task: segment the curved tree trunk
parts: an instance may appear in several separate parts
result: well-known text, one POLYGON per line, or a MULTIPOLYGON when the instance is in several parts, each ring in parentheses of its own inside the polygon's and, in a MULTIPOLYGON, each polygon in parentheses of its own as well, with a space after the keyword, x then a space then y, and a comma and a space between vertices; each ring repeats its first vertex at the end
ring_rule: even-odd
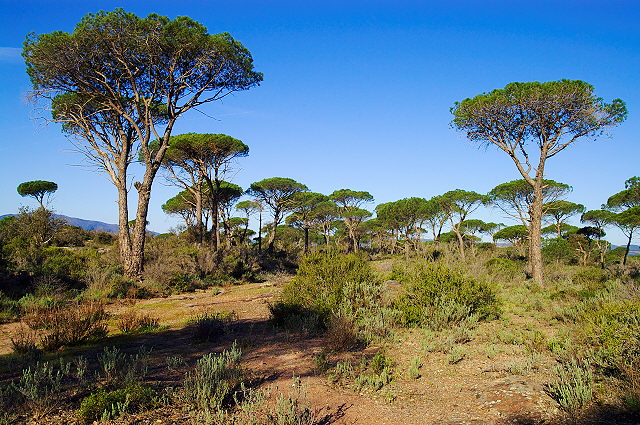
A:
POLYGON ((268 244, 268 248, 267 248, 269 252, 273 252, 274 248, 274 244, 276 236, 277 227, 280 220, 280 212, 275 210, 274 214, 274 218, 272 226, 272 229, 269 236, 268 244))
POLYGON ((201 182, 199 182, 198 187, 199 189, 194 190, 194 195, 196 203, 196 210, 195 214, 196 222, 196 232, 197 244, 202 245, 204 238, 203 212, 203 204, 202 197, 201 182))
POLYGON ((541 234, 543 195, 543 173, 539 171, 536 177, 533 188, 534 194, 533 200, 529 208, 530 219, 529 236, 529 263, 528 265, 530 274, 533 280, 541 284, 543 281, 543 267, 541 245, 541 234))
POLYGON ((633 234, 633 230, 630 230, 629 232, 628 241, 626 246, 625 253, 623 259, 623 266, 626 266, 627 260, 628 255, 630 250, 630 246, 632 241, 633 234))

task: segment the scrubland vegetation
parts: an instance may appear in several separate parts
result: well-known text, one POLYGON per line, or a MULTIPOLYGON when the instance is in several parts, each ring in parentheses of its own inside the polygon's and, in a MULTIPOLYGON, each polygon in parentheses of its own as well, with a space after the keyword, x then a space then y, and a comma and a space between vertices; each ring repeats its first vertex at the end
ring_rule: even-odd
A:
POLYGON ((144 423, 305 425, 365 421, 393 423, 587 423, 636 423, 640 410, 640 261, 629 250, 640 224, 640 178, 632 177, 596 211, 566 200, 572 186, 545 178, 544 163, 579 139, 595 137, 626 120, 626 105, 618 98, 606 104, 585 81, 515 83, 453 104, 453 125, 475 143, 495 145, 512 159, 523 179, 498 183, 487 195, 458 188, 430 198, 412 197, 373 206, 374 196, 364 190, 338 189, 330 194, 314 193, 303 183, 284 177, 265 178, 244 189, 230 181, 238 161, 249 154, 249 145, 226 134, 171 134, 175 122, 191 109, 262 83, 249 51, 227 33, 209 34, 204 26, 188 18, 140 17, 118 10, 87 15, 72 33, 29 34, 23 52, 35 96, 52 110, 52 118, 94 164, 108 175, 118 192, 119 234, 86 231, 54 218, 46 200, 59 187, 53 182, 37 180, 18 185, 19 194, 37 200, 38 206, 0 220, 0 328, 5 336, 0 357, 0 423, 144 423), (156 235, 147 230, 149 199, 156 174, 162 176, 179 191, 161 207, 182 222, 169 233, 156 235), (480 206, 494 206, 519 224, 485 222, 473 216, 480 206), (618 228, 627 238, 626 247, 612 249, 604 237, 610 228, 618 228), (131 185, 129 165, 136 159, 145 173, 131 185), (130 221, 128 197, 133 186, 137 200, 135 219, 130 221))
POLYGON ((322 238, 310 243, 306 255, 303 231, 272 253, 258 251, 257 241, 216 252, 193 241, 192 233, 148 236, 146 277, 140 282, 123 277, 113 235, 86 231, 57 222, 42 208, 5 219, 0 224, 3 248, 2 320, 14 330, 0 362, 3 378, 0 392, 4 423, 55 420, 87 423, 178 411, 185 423, 291 424, 320 423, 323 417, 310 401, 303 379, 295 378, 292 389, 269 387, 243 366, 243 352, 260 344, 259 338, 249 343, 234 327, 241 320, 235 312, 222 310, 194 312, 176 327, 187 332, 187 345, 171 355, 162 354, 162 335, 171 331, 163 319, 134 307, 146 298, 162 298, 195 291, 214 297, 227 290, 292 274, 292 278, 269 288, 273 296, 267 315, 260 319, 269 333, 283 342, 319 338, 324 349, 313 354, 312 373, 330 387, 340 387, 359 397, 371 397, 394 405, 405 401, 404 387, 422 382, 430 367, 449 367, 452 373, 479 360, 490 363, 485 372, 540 381, 546 397, 556 405, 556 413, 545 412, 545 420, 584 422, 610 414, 620 423, 633 423, 640 405, 640 298, 640 262, 633 256, 622 266, 624 252, 608 251, 603 264, 596 246, 583 264, 581 250, 553 239, 545 247, 545 278, 542 285, 526 277, 526 261, 517 248, 467 241, 463 260, 456 242, 395 239, 396 247, 369 242, 356 253, 349 252, 350 240, 332 235, 328 248, 322 238), (38 246, 39 231, 48 232, 51 241, 38 246), (158 336, 149 346, 136 340, 158 336), (193 356, 209 346, 217 351, 193 356), (169 385, 157 376, 170 375, 169 385))

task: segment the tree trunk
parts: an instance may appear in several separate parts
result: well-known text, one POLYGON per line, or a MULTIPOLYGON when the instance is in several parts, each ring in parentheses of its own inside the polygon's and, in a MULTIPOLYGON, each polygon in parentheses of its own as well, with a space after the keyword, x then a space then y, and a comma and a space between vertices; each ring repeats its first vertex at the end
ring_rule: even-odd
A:
POLYGON ((309 247, 309 228, 307 227, 304 228, 305 237, 304 254, 308 253, 309 247))
MULTIPOLYGON (((194 193, 196 204, 196 232, 197 244, 202 245, 204 237, 203 222, 203 213, 202 192, 200 189, 196 189, 194 193)), ((201 185, 198 186, 201 188, 201 185)))
POLYGON ((259 214, 259 222, 258 241, 258 251, 261 252, 262 250, 262 211, 260 211, 259 214))
POLYGON ((349 237, 351 246, 351 250, 354 252, 358 251, 357 243, 357 239, 355 233, 354 225, 352 222, 348 224, 347 225, 349 233, 349 237))
POLYGON ((323 235, 325 243, 326 248, 330 247, 329 246, 329 230, 327 225, 324 225, 323 228, 323 235))
POLYGON ((268 244, 268 248, 267 248, 269 252, 273 252, 274 248, 274 244, 276 236, 276 232, 279 220, 279 211, 275 211, 274 214, 274 220, 272 226, 272 230, 269 236, 268 244))
POLYGON ((538 171, 533 187, 534 195, 533 200, 529 208, 530 221, 529 234, 529 271, 533 280, 540 284, 543 284, 543 267, 541 245, 541 227, 542 217, 543 195, 543 185, 542 172, 538 171))
POLYGON ((625 253, 623 259, 623 266, 626 266, 627 260, 628 255, 630 250, 630 246, 632 241, 633 234, 633 230, 630 230, 629 233, 628 242, 626 246, 625 253))
POLYGON ((128 278, 135 274, 135 269, 132 264, 132 249, 128 215, 128 192, 126 186, 126 170, 121 170, 118 171, 120 179, 117 183, 118 195, 118 208, 119 212, 118 217, 118 226, 119 230, 118 235, 118 242, 120 258, 124 271, 124 273, 128 278))

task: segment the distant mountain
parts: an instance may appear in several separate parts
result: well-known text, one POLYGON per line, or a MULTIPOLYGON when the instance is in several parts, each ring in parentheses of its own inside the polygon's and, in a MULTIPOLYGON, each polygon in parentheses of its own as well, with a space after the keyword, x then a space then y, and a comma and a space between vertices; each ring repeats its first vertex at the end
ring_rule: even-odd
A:
MULTIPOLYGON (((54 218, 65 220, 68 224, 82 228, 86 230, 93 231, 103 231, 118 234, 118 225, 106 223, 98 221, 88 220, 56 214, 54 214, 54 218)), ((7 214, 0 216, 0 219, 8 216, 12 216, 16 214, 7 214)), ((149 231, 149 233, 156 234, 158 233, 149 231)))

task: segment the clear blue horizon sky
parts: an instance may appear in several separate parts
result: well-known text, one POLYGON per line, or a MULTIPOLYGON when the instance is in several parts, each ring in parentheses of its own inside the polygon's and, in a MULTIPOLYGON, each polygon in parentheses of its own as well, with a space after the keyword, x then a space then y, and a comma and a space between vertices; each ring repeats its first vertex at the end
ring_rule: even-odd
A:
MULTIPOLYGON (((640 64, 640 3, 632 1, 464 1, 460 2, 346 1, 179 1, 59 1, 1 1, 0 54, 0 126, 4 136, 0 146, 0 214, 15 213, 20 205, 34 205, 17 194, 16 187, 22 181, 40 179, 56 181, 60 186, 51 206, 60 214, 112 223, 117 223, 116 191, 105 176, 92 170, 61 133, 59 125, 44 123, 27 99, 30 86, 19 51, 28 32, 70 31, 86 13, 121 7, 142 16, 153 12, 172 17, 186 15, 206 25, 211 33, 229 32, 252 52, 256 69, 264 73, 263 85, 203 108, 206 115, 193 111, 181 120, 173 133, 191 132, 227 133, 250 145, 250 156, 240 160, 233 181, 246 189, 251 182, 274 176, 291 177, 307 185, 311 190, 327 194, 341 188, 370 191, 378 204, 412 196, 429 197, 459 188, 485 193, 499 183, 520 178, 512 162, 504 153, 475 146, 450 127, 452 103, 518 81, 580 79, 589 82, 604 99, 620 98, 627 102, 630 118, 598 141, 575 144, 548 162, 547 177, 574 186, 569 199, 595 210, 612 194, 624 188, 625 179, 639 174, 640 88, 636 81, 640 64)), ((162 213, 160 205, 179 191, 158 177, 153 190, 149 216, 151 230, 164 232, 179 221, 162 213)), ((496 209, 479 210, 477 218, 512 223, 496 209)), ((611 230, 609 239, 618 245, 625 241, 622 235, 611 230)))

